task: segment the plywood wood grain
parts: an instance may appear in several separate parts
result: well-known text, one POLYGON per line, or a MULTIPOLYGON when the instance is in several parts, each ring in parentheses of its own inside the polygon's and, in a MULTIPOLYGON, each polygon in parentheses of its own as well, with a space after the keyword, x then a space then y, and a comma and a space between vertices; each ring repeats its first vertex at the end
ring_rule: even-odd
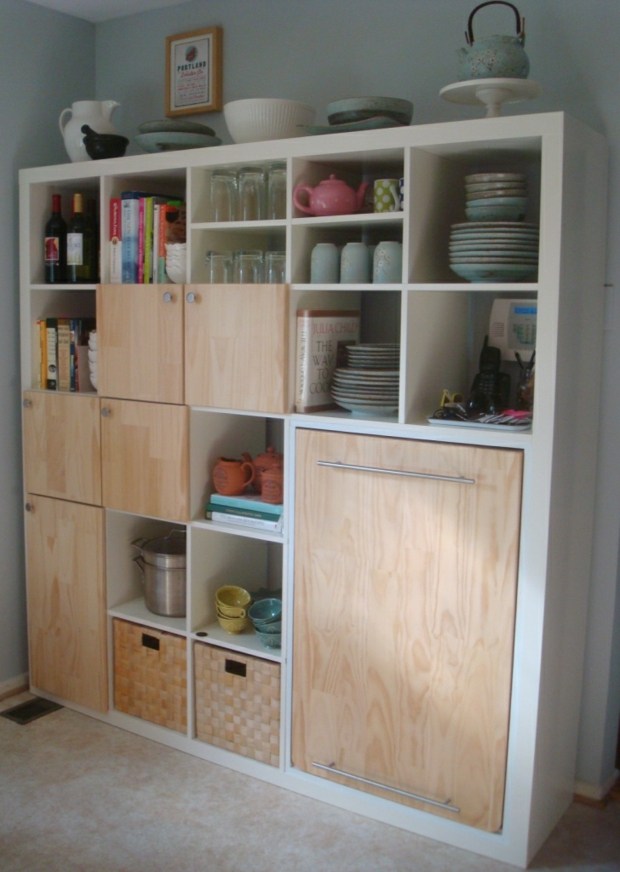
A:
POLYGON ((106 642, 106 612, 104 582, 104 509, 65 501, 29 495, 29 510, 26 514, 26 541, 28 572, 28 605, 30 674, 33 687, 74 703, 99 711, 106 711, 108 692, 106 642))
MULTIPOLYGON (((293 703, 293 763, 302 769, 351 784, 350 780, 315 768, 316 762, 440 803, 423 807, 494 832, 501 826, 505 777, 515 607, 521 483, 521 452, 302 430, 296 439, 299 461, 296 486, 293 703), (448 480, 393 474, 374 470, 389 470, 445 476, 448 480), (321 460, 369 468, 359 470, 319 466, 321 460)), ((421 803, 393 793, 360 786, 414 806, 421 803)))

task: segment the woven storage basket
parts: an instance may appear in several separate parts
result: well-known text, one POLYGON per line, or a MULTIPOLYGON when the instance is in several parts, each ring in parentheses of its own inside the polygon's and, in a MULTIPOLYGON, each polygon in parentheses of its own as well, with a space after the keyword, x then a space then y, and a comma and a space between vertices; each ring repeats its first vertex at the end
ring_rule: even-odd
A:
POLYGON ((114 703, 117 710, 180 732, 185 732, 187 727, 187 671, 186 640, 182 637, 114 618, 114 703))
POLYGON ((194 643, 196 734, 200 740, 274 766, 279 766, 280 702, 280 664, 256 657, 242 655, 202 643, 194 643))

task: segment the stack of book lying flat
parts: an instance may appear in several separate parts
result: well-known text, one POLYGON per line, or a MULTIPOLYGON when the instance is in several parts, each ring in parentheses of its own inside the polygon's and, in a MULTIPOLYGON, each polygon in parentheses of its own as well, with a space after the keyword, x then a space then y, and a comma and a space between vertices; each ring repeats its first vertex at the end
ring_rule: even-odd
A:
POLYGON ((211 493, 206 508, 206 518, 212 521, 230 524, 237 524, 253 528, 281 532, 283 520, 283 504, 272 504, 261 500, 260 495, 248 494, 237 496, 229 496, 216 493, 211 493))

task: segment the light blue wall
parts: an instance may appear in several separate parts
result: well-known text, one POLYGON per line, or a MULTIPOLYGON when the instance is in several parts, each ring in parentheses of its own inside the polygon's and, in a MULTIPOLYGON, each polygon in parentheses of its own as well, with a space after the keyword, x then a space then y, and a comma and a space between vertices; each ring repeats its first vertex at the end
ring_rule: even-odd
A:
POLYGON ((66 158, 57 123, 59 111, 74 99, 77 90, 85 96, 94 96, 94 27, 76 19, 52 13, 22 0, 0 0, 0 116, 3 120, 0 155, 0 252, 0 489, 0 687, 27 672, 22 515, 22 488, 20 470, 21 445, 20 438, 18 279, 18 170, 23 167, 61 162, 66 158))
MULTIPOLYGON (((94 27, 95 60, 92 66, 93 27, 18 0, 0 0, 0 105, 19 137, 0 156, 0 181, 6 201, 16 205, 16 167, 66 160, 55 122, 60 109, 76 99, 95 97, 120 101, 113 119, 121 132, 133 137, 140 122, 164 116, 164 40, 167 35, 214 25, 224 27, 224 100, 253 96, 297 97, 316 106, 321 121, 328 101, 352 95, 379 94, 407 97, 415 102, 415 124, 480 116, 479 109, 456 107, 440 99, 438 90, 456 80, 456 49, 464 44, 464 31, 474 0, 273 0, 192 0, 175 7, 113 20, 94 27), (37 57, 23 50, 36 45, 37 57), (94 73, 97 94, 91 94, 94 73)), ((611 158, 608 281, 617 287, 610 291, 605 346, 604 398, 594 564, 578 778, 600 785, 611 775, 620 706, 620 631, 615 620, 620 605, 617 590, 620 513, 620 470, 616 447, 620 442, 620 306, 618 286, 620 254, 614 241, 620 238, 620 112, 618 108, 620 9, 619 0, 517 0, 525 17, 532 78, 542 83, 544 95, 533 103, 506 107, 505 113, 565 110, 607 134, 611 158)), ((0 235, 3 268, 0 293, 2 341, 0 351, 6 362, 1 383, 3 408, 12 410, 6 438, 7 416, 3 414, 0 465, 3 504, 2 561, 9 561, 0 578, 1 614, 0 681, 23 661, 23 600, 19 538, 19 487, 16 468, 18 446, 17 423, 16 210, 0 235), (4 640, 11 637, 22 659, 7 656, 4 640)), ((507 9, 485 9, 474 18, 475 32, 511 32, 514 20, 507 9)), ((220 113, 202 117, 229 141, 220 113)))

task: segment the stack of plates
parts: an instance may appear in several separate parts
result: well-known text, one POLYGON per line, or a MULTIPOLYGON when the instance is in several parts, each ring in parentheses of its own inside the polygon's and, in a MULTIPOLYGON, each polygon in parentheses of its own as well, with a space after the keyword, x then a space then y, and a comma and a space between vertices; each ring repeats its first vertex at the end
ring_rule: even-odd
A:
POLYGON ((470 281, 487 281, 526 280, 537 276, 538 260, 539 234, 538 225, 516 221, 490 221, 452 224, 450 240, 450 265, 453 272, 470 281))
POLYGON ((140 132, 136 137, 136 141, 144 151, 153 152, 176 150, 217 145, 221 144, 221 140, 215 134, 213 129, 203 124, 196 122, 171 119, 163 119, 141 123, 138 128, 140 132))
POLYGON ((466 206, 466 214, 468 219, 472 221, 486 221, 505 220, 512 221, 523 220, 526 214, 528 202, 526 176, 521 173, 510 173, 498 172, 473 174, 465 176, 466 206))
POLYGON ((400 352, 398 343, 370 343, 347 346, 347 356, 348 366, 335 369, 332 384, 332 397, 337 404, 355 414, 370 415, 393 415, 398 409, 399 377, 399 362, 400 352))

